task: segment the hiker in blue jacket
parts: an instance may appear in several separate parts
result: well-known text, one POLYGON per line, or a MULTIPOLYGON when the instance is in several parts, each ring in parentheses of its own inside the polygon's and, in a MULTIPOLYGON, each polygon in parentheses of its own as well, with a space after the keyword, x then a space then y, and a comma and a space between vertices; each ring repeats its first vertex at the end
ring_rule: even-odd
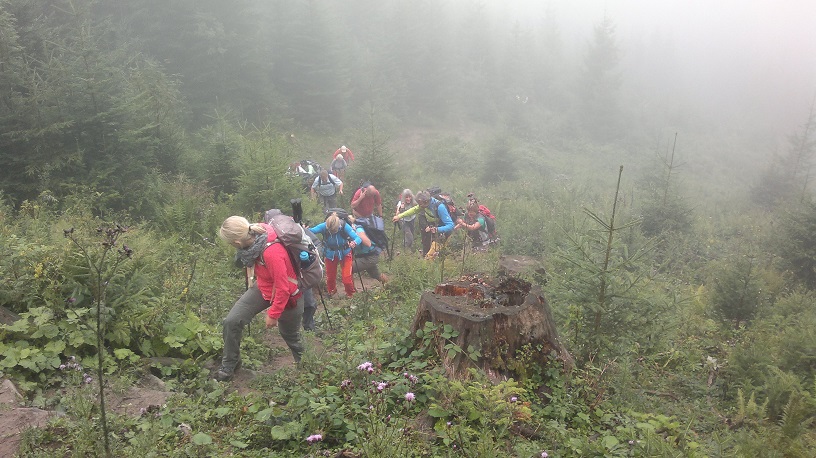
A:
POLYGON ((337 294, 336 277, 338 264, 342 262, 341 278, 347 297, 351 298, 356 291, 353 281, 352 271, 353 261, 352 248, 363 242, 350 224, 340 218, 336 212, 332 212, 324 222, 308 229, 316 234, 323 234, 324 259, 326 268, 326 282, 329 295, 337 294))

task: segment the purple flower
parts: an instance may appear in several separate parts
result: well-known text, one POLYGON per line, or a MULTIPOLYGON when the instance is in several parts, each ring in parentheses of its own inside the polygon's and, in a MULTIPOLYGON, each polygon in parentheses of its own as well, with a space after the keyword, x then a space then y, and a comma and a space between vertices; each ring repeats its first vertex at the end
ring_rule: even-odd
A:
POLYGON ((406 401, 411 402, 415 400, 415 396, 414 393, 411 392, 407 392, 404 397, 406 401))
POLYGON ((542 457, 540 458, 548 458, 549 456, 547 452, 545 451, 543 451, 540 456, 542 457))
POLYGON ((405 372, 404 374, 403 374, 405 378, 409 380, 411 384, 416 384, 418 381, 419 380, 417 376, 405 372))
POLYGON ((515 403, 516 401, 517 403, 518 399, 516 396, 512 396, 510 399, 510 401, 515 403))
POLYGON ((377 385, 377 390, 378 392, 382 392, 384 389, 388 387, 388 383, 386 382, 379 382, 377 385))
POLYGON ((67 366, 65 364, 61 364, 59 367, 59 370, 65 370, 67 366))
POLYGON ((86 375, 84 379, 84 381, 87 385, 88 384, 92 383, 93 379, 92 377, 86 375))
POLYGON ((374 370, 372 362, 366 361, 358 366, 357 369, 361 371, 366 372, 373 373, 374 370))
POLYGON ((306 440, 310 444, 315 442, 322 441, 323 437, 321 434, 314 434, 307 437, 306 440))
POLYGON ((340 387, 342 389, 347 389, 352 387, 353 385, 351 381, 351 380, 346 379, 341 382, 340 387))

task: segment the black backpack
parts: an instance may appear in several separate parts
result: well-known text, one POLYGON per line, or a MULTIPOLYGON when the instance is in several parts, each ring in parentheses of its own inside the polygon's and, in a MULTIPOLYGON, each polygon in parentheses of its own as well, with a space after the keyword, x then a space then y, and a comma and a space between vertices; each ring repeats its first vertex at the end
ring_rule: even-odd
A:
MULTIPOLYGON (((427 189, 427 191, 431 196, 439 201, 440 205, 444 204, 449 212, 451 218, 454 222, 463 215, 457 208, 452 197, 449 193, 443 192, 439 186, 435 186, 427 189)), ((437 216, 438 214, 438 207, 437 209, 437 216)))

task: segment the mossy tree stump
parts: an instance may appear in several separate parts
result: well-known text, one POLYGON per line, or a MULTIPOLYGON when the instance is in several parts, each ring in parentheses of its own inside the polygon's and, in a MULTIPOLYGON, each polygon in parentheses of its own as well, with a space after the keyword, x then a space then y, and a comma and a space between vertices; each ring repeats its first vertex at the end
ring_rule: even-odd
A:
POLYGON ((443 326, 448 324, 459 333, 451 339, 436 338, 436 343, 449 376, 459 378, 467 376, 468 368, 475 367, 483 370, 492 378, 507 376, 519 377, 519 370, 527 370, 519 366, 518 350, 526 352, 523 364, 543 364, 554 354, 563 364, 566 371, 573 367, 573 359, 559 339, 550 308, 540 288, 522 279, 512 270, 508 271, 503 267, 503 275, 494 280, 480 275, 464 276, 455 281, 439 284, 434 290, 422 294, 412 328, 412 333, 424 328, 427 321, 443 326), (469 347, 479 350, 481 356, 474 362, 466 352, 469 347), (448 352, 443 348, 450 343, 457 345, 464 352, 448 352))

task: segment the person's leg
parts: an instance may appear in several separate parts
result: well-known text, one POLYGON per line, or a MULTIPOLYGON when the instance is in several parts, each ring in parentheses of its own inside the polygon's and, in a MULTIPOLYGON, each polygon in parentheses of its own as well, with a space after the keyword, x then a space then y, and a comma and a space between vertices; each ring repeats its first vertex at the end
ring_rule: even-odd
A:
POLYGON ((426 217, 422 211, 415 221, 418 223, 416 227, 417 230, 420 231, 421 236, 422 248, 422 256, 425 257, 431 248, 431 245, 433 240, 432 233, 424 231, 428 224, 426 217))
POLYGON ((221 367, 219 371, 223 371, 227 375, 231 376, 240 359, 240 346, 242 335, 243 327, 250 322, 253 317, 267 308, 269 304, 262 296, 257 286, 253 286, 246 291, 238 300, 234 305, 223 322, 223 332, 224 346, 221 367))
POLYGON ((314 292, 312 288, 306 288, 303 294, 304 309, 302 321, 303 329, 313 331, 315 328, 314 316, 316 312, 317 308, 314 292))
POLYGON ((415 219, 410 221, 403 221, 404 244, 404 248, 409 249, 409 251, 412 247, 414 239, 414 229, 415 219))
POLYGON ((302 295, 296 302, 296 307, 291 307, 291 304, 286 307, 278 319, 278 327, 280 335, 286 343, 293 355, 295 362, 300 362, 304 349, 300 329, 302 318, 304 311, 304 299, 302 295))
POLYGON ((336 258, 334 260, 326 258, 325 260, 326 272, 326 277, 327 291, 329 295, 334 295, 337 291, 336 281, 337 267, 338 262, 336 258))
POLYGON ((325 198, 326 200, 326 209, 331 208, 337 208, 337 195, 336 193, 332 195, 325 198))
POLYGON ((353 256, 351 252, 342 260, 342 267, 341 276, 344 286, 347 297, 352 297, 356 291, 354 286, 352 273, 353 265, 353 256))

